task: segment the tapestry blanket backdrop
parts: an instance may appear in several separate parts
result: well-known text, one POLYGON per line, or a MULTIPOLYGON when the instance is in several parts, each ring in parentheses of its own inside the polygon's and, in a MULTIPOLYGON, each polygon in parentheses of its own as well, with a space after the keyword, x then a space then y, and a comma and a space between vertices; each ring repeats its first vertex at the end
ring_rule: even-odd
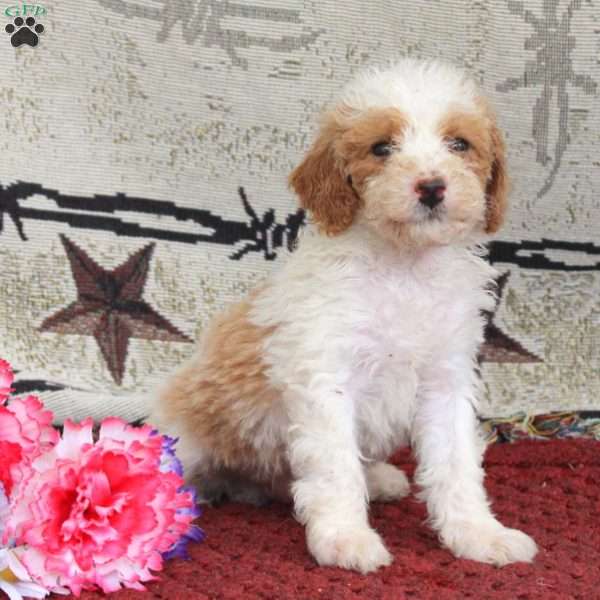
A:
POLYGON ((600 7, 598 0, 368 0, 64 0, 27 6, 8 0, 1 8, 0 54, 0 354, 17 367, 17 393, 37 392, 60 419, 117 414, 133 420, 144 416, 146 395, 192 352, 193 343, 215 311, 244 294, 286 258, 305 220, 285 182, 311 141, 318 113, 360 67, 401 57, 442 58, 466 68, 492 99, 507 139, 513 187, 510 221, 489 247, 489 258, 499 270, 497 308, 488 318, 481 368, 487 391, 480 410, 487 416, 598 408, 600 395, 600 7))

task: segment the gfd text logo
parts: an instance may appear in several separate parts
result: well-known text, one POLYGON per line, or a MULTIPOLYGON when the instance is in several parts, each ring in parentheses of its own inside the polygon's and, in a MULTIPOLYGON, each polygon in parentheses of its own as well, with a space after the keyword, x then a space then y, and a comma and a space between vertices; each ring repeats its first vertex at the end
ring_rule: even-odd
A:
POLYGON ((22 17, 31 16, 38 17, 43 16, 48 12, 44 6, 36 4, 15 4, 17 5, 8 6, 4 11, 4 15, 8 17, 22 17))

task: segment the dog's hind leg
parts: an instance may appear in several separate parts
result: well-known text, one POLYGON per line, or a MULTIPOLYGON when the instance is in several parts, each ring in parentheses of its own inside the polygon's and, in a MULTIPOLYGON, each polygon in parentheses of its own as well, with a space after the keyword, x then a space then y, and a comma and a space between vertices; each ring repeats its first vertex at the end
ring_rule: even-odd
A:
POLYGON ((365 470, 365 475, 368 491, 370 501, 389 502, 404 498, 410 491, 410 483, 404 472, 396 466, 378 461, 366 465, 365 470))

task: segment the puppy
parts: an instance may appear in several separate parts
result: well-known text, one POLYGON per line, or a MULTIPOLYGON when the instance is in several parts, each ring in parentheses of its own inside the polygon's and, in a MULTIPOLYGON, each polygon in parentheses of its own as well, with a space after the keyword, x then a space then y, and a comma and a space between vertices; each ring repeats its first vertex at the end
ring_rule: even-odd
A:
POLYGON ((208 327, 194 356, 177 372, 161 394, 149 420, 180 440, 179 452, 189 475, 194 475, 207 502, 225 494, 235 500, 258 501, 267 497, 293 500, 297 517, 306 527, 308 549, 318 563, 368 572, 389 564, 393 559, 368 519, 368 501, 394 501, 410 492, 406 475, 386 461, 397 448, 411 444, 418 462, 415 479, 441 541, 457 556, 499 565, 533 559, 537 545, 525 533, 504 527, 492 514, 484 488, 481 462, 484 445, 479 436, 475 410, 479 393, 476 358, 483 331, 482 312, 494 307, 489 288, 496 272, 480 257, 476 245, 500 227, 506 209, 507 179, 503 141, 489 106, 472 82, 449 65, 406 61, 386 69, 368 71, 347 86, 338 103, 324 116, 318 137, 301 164, 292 173, 289 181, 312 218, 289 261, 246 299, 229 308, 208 327))

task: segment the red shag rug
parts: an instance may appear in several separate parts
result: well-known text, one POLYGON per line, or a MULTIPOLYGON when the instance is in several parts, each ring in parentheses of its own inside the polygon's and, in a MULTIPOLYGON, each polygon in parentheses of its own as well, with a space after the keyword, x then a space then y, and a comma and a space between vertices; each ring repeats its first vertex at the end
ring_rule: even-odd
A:
MULTIPOLYGON (((111 595, 114 600, 157 598, 165 600, 260 599, 284 600, 299 599, 439 600, 471 598, 475 599, 532 600, 600 599, 600 441, 580 440, 526 441, 490 446, 486 455, 487 486, 496 513, 506 525, 524 530, 535 538, 540 550, 533 564, 515 564, 500 569, 467 560, 458 560, 439 546, 435 534, 423 524, 426 514, 423 506, 412 497, 393 504, 371 504, 371 522, 383 536, 395 559, 392 566, 366 576, 337 569, 316 567, 307 552, 302 528, 291 516, 290 507, 276 504, 261 508, 231 504, 206 510, 200 521, 208 537, 205 542, 192 548, 192 560, 169 562, 159 581, 148 586, 148 592, 123 591, 111 595)), ((401 452, 393 460, 412 474, 414 467, 408 452, 401 452)), ((84 593, 83 600, 107 598, 99 594, 84 593)))

